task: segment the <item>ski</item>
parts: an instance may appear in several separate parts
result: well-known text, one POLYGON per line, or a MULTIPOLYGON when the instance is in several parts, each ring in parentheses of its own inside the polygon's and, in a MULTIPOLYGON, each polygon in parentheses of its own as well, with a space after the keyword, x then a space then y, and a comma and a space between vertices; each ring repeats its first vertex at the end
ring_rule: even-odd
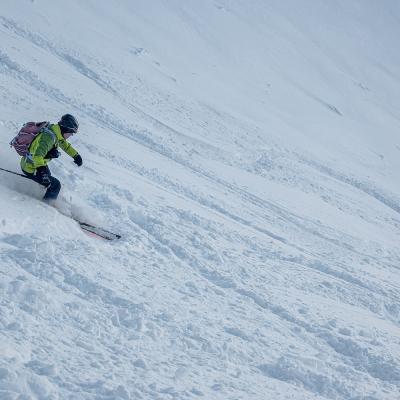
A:
POLYGON ((87 223, 80 221, 76 220, 76 221, 80 226, 83 231, 91 236, 93 236, 107 240, 113 241, 112 240, 120 239, 121 235, 114 233, 111 232, 99 227, 91 225, 87 223))

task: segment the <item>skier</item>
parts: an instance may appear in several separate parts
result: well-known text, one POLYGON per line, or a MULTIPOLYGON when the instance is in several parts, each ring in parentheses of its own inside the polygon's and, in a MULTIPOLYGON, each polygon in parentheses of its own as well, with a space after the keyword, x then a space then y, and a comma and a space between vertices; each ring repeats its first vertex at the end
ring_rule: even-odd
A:
POLYGON ((49 161, 60 156, 58 149, 59 147, 73 158, 75 164, 82 166, 82 158, 67 140, 71 136, 77 132, 79 125, 75 117, 69 114, 64 114, 57 124, 50 124, 47 128, 42 130, 34 139, 29 147, 27 155, 21 158, 21 167, 24 174, 29 178, 47 188, 46 192, 43 200, 50 201, 57 199, 59 193, 61 188, 61 183, 57 178, 53 177, 47 165, 49 161))

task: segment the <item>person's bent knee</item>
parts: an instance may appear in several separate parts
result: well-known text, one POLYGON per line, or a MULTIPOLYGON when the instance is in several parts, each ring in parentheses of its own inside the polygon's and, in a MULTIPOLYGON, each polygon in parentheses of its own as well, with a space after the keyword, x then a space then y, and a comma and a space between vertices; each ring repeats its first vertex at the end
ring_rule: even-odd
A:
POLYGON ((57 199, 59 193, 61 189, 61 184, 59 180, 53 177, 50 177, 50 181, 51 181, 50 185, 49 185, 45 194, 44 199, 49 200, 53 200, 57 199))
POLYGON ((56 190, 56 188, 59 192, 61 188, 61 183, 58 179, 51 176, 50 178, 51 182, 50 186, 56 190))

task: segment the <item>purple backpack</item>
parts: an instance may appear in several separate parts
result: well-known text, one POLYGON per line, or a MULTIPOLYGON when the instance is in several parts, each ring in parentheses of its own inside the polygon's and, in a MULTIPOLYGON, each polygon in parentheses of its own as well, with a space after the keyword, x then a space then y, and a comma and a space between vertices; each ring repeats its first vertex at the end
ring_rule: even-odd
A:
POLYGON ((25 123, 18 133, 10 143, 10 146, 13 147, 20 156, 26 156, 29 152, 28 150, 30 145, 37 135, 48 128, 50 123, 46 121, 42 122, 29 122, 25 123))

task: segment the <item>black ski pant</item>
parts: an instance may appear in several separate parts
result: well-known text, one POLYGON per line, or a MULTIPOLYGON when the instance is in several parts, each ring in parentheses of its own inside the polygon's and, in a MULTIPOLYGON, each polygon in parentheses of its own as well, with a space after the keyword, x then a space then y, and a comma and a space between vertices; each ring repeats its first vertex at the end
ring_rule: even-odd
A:
POLYGON ((50 184, 46 183, 43 183, 41 177, 34 174, 27 173, 27 172, 23 170, 23 173, 30 179, 47 188, 46 192, 43 198, 43 199, 48 200, 53 200, 57 199, 58 196, 61 188, 61 184, 59 180, 51 175, 50 171, 47 166, 46 168, 50 179, 50 184))

